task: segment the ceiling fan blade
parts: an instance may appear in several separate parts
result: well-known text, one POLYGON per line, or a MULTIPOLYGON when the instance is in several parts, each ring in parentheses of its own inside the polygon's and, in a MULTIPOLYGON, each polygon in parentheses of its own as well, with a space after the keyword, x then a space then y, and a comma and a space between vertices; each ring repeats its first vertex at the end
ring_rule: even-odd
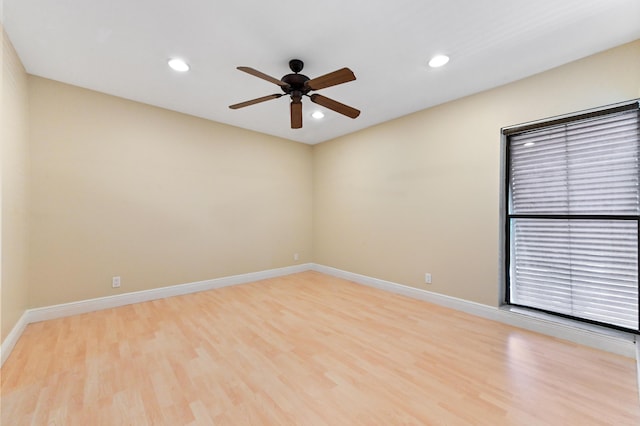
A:
POLYGON ((332 110, 339 113, 354 119, 360 115, 360 111, 356 109, 324 96, 317 94, 313 94, 309 96, 312 102, 316 103, 332 110))
POLYGON ((305 83, 305 86, 313 90, 317 90, 337 85, 351 81, 355 80, 356 78, 353 72, 348 68, 343 68, 338 70, 313 79, 309 80, 305 83))
POLYGON ((291 129, 297 129, 302 128, 302 104, 299 100, 297 101, 291 101, 291 129))
POLYGON ((230 109, 237 109, 241 108, 266 101, 279 98, 284 95, 282 94, 272 94, 274 95, 270 95, 243 102, 229 106, 230 109))
POLYGON ((239 70, 245 72, 249 74, 281 86, 282 87, 289 87, 289 84, 261 72, 250 67, 241 66, 236 68, 239 70))

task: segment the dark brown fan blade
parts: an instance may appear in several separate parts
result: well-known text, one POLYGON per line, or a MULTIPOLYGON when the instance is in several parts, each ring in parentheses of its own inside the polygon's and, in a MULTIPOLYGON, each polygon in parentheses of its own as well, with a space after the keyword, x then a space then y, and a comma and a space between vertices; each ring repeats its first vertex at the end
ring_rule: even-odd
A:
POLYGON ((337 85, 351 81, 355 80, 356 78, 353 72, 348 68, 343 68, 334 72, 309 80, 305 84, 305 86, 313 90, 317 90, 337 85))
POLYGON ((230 109, 237 109, 241 108, 266 101, 273 99, 276 99, 284 95, 282 94, 272 94, 274 95, 270 95, 258 98, 229 106, 230 109))
POLYGON ((273 83, 278 85, 282 87, 289 87, 289 84, 270 76, 252 68, 248 67, 241 66, 236 68, 237 69, 257 77, 273 83))
POLYGON ((302 128, 302 104, 299 100, 298 102, 293 101, 291 104, 291 129, 297 129, 302 128))
POLYGON ((309 96, 312 102, 316 103, 332 110, 339 113, 354 119, 360 115, 360 111, 356 109, 321 95, 317 94, 313 94, 309 96))

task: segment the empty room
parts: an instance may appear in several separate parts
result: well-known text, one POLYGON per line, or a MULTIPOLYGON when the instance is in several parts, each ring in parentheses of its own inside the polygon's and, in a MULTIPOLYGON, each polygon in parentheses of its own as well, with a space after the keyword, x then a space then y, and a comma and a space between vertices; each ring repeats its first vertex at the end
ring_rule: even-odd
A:
POLYGON ((2 58, 0 192, 0 425, 640 425, 639 365, 640 303, 638 266, 640 205, 640 4, 637 0, 339 1, 220 2, 3 0, 2 8, 2 58))

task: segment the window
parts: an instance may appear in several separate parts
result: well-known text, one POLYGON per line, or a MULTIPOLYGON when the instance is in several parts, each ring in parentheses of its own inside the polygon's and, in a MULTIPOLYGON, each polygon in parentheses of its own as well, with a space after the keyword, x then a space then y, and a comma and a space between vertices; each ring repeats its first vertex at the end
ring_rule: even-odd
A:
POLYGON ((640 332, 638 254, 640 207, 640 115, 638 101, 616 106, 504 129, 506 153, 505 272, 505 299, 508 304, 526 307, 633 332, 640 332))

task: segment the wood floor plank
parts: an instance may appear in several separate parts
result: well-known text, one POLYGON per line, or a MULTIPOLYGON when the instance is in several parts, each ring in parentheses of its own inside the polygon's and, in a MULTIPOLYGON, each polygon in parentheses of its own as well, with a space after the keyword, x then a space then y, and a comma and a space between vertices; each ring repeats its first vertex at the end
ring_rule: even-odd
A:
POLYGON ((313 272, 306 272, 253 283, 148 302, 29 325, 1 370, 1 425, 53 424, 70 425, 274 425, 467 425, 639 425, 640 419, 635 360, 600 351, 313 272))

